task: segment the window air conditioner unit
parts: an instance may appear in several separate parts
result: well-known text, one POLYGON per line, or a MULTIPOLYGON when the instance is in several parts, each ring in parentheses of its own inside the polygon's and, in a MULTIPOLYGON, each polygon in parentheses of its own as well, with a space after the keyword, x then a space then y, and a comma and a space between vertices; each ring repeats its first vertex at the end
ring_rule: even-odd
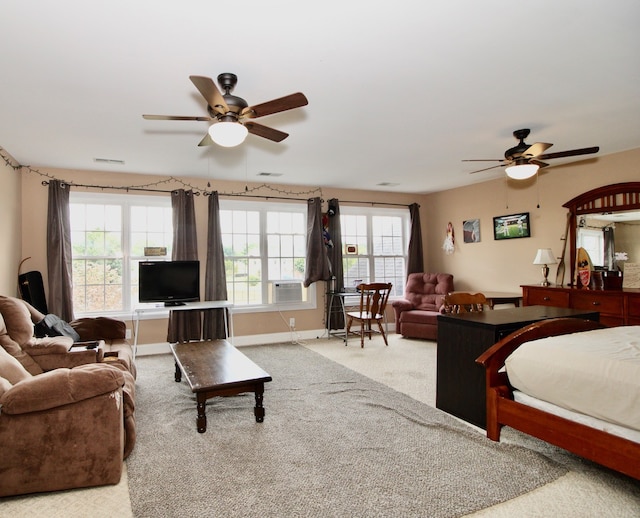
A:
POLYGON ((273 302, 277 304, 280 303, 285 303, 302 302, 302 283, 299 281, 273 281, 273 302))

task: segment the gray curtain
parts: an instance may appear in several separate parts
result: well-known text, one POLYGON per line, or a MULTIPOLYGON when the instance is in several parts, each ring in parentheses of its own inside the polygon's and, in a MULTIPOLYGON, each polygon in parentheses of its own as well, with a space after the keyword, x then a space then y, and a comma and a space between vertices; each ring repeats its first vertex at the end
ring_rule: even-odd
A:
MULTIPOLYGON (((227 300, 227 292, 224 253, 221 234, 221 224, 219 214, 219 203, 218 192, 214 192, 209 196, 208 205, 208 219, 207 252, 205 280, 205 301, 227 300)), ((224 308, 204 311, 203 338, 207 340, 226 338, 224 323, 224 308)))
POLYGON ((307 252, 304 284, 305 288, 320 280, 326 280, 330 278, 329 263, 323 237, 322 212, 322 200, 318 197, 308 200, 307 233, 307 252))
MULTIPOLYGON (((329 222, 328 227, 329 232, 333 246, 327 249, 327 253, 331 269, 331 274, 335 279, 335 289, 342 292, 344 287, 343 256, 343 248, 341 232, 340 209, 338 199, 332 199, 328 201, 329 206, 328 217, 329 222)), ((338 297, 334 297, 332 307, 328 309, 327 313, 329 316, 329 329, 343 329, 345 325, 341 302, 338 297)), ((330 299, 328 299, 326 304, 330 304, 330 299)))
POLYGON ((615 232, 613 227, 608 226, 603 228, 604 252, 604 265, 607 270, 617 270, 617 264, 615 258, 615 232))
POLYGON ((410 235, 408 250, 407 277, 411 273, 418 273, 424 271, 424 264, 421 227, 419 210, 419 206, 416 202, 409 206, 411 224, 410 235))
MULTIPOLYGON (((172 260, 197 260, 197 239, 193 191, 180 189, 171 192, 173 231, 173 239, 172 260)), ((201 339, 201 316, 199 311, 171 311, 169 317, 168 335, 167 339, 170 343, 185 342, 201 339)))
POLYGON ((48 310, 67 322, 73 320, 72 271, 72 256, 70 222, 69 195, 69 186, 58 180, 50 180, 48 190, 47 248, 48 289, 48 310))

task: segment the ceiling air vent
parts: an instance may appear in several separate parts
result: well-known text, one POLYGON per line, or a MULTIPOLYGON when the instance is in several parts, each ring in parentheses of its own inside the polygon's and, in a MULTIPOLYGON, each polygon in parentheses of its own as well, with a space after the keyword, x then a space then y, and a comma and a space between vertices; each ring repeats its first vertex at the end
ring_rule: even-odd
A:
POLYGON ((115 159, 101 158, 94 158, 94 162, 99 163, 103 163, 117 165, 124 165, 124 160, 115 159))

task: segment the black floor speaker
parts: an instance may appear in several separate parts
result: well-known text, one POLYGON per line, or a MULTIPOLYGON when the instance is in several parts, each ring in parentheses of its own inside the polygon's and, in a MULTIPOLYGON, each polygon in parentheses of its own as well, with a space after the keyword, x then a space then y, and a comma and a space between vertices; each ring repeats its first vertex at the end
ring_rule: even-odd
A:
POLYGON ((31 271, 19 275, 18 279, 19 283, 19 287, 22 299, 29 303, 38 310, 46 315, 48 312, 44 288, 42 276, 39 271, 31 271))

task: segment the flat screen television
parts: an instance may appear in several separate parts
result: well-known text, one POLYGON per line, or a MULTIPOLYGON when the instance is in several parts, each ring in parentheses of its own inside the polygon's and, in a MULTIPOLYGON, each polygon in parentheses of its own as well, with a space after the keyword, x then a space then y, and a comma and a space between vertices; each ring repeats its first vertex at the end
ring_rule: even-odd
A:
POLYGON ((139 303, 146 303, 160 302, 167 306, 183 305, 189 301, 198 301, 200 297, 200 274, 199 261, 140 261, 139 266, 139 303))

